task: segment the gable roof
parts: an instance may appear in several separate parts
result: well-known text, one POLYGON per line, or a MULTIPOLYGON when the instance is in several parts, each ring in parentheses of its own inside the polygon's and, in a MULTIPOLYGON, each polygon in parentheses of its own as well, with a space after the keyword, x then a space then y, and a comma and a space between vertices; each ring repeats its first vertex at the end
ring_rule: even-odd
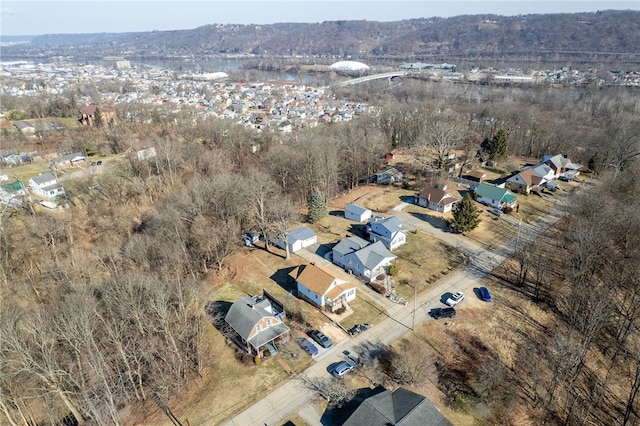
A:
POLYGON ((401 387, 392 392, 385 390, 364 400, 361 404, 343 424, 345 426, 378 426, 401 425, 447 426, 452 425, 428 399, 401 387))
POLYGON ((391 236, 397 232, 402 231, 402 223, 398 218, 394 216, 388 217, 376 217, 369 219, 369 224, 372 225, 375 223, 379 224, 382 228, 387 229, 391 236))
POLYGON ((325 295, 325 294, 336 279, 331 273, 314 264, 309 264, 307 265, 301 265, 295 268, 289 275, 308 289, 321 296, 325 295))
POLYGON ((265 328, 250 338, 253 329, 258 322, 263 318, 276 316, 269 300, 265 298, 255 297, 242 297, 233 303, 225 317, 225 321, 244 339, 255 348, 260 347, 281 335, 286 333, 290 330, 285 324, 281 322, 265 328))
POLYGON ((537 174, 533 168, 528 168, 517 173, 510 177, 507 181, 513 181, 516 176, 519 176, 522 181, 528 186, 532 186, 539 185, 543 180, 541 176, 537 174))
POLYGON ((354 252, 363 248, 369 245, 369 242, 359 237, 353 236, 355 237, 347 237, 342 240, 331 249, 342 255, 345 255, 354 252))
POLYGON ((356 215, 360 216, 365 213, 370 211, 370 210, 355 204, 349 204, 345 207, 345 211, 347 211, 351 212, 356 215))
POLYGON ((473 170, 467 174, 467 176, 472 177, 479 180, 482 179, 486 179, 487 176, 486 173, 480 170, 473 170))
POLYGON ((288 233, 288 238, 290 243, 294 241, 305 240, 315 237, 316 235, 313 230, 307 227, 300 227, 293 230, 288 233))
POLYGON ((454 203, 459 200, 444 191, 434 187, 427 187, 422 190, 418 196, 419 198, 424 199, 430 202, 433 202, 439 205, 446 205, 454 203))
POLYGON ((31 178, 36 184, 41 185, 48 182, 52 181, 56 181, 57 179, 55 175, 51 173, 45 173, 31 178))
POLYGON ((532 169, 538 176, 543 177, 543 178, 554 174, 552 169, 546 164, 542 163, 532 168, 532 169))
POLYGON ((389 259, 393 260, 398 257, 387 249, 381 241, 377 241, 355 252, 355 256, 365 268, 370 270, 374 269, 381 264, 384 260, 389 259))
POLYGON ((480 183, 475 191, 478 196, 481 196, 489 199, 501 201, 509 191, 505 188, 498 187, 487 183, 480 183))
POLYGON ((569 164, 572 162, 566 157, 562 155, 559 154, 552 156, 544 156, 542 162, 551 165, 557 170, 557 169, 564 168, 569 164))

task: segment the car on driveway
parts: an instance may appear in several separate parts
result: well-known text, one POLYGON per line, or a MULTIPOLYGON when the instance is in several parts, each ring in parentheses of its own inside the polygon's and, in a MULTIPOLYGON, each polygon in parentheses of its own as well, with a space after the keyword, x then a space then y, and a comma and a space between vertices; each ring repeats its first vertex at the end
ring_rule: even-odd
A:
POLYGON ((483 301, 488 302, 492 301, 492 298, 490 294, 488 289, 485 287, 480 287, 478 290, 480 298, 483 301))
POLYGON ((488 210, 489 212, 490 213, 495 215, 499 217, 501 217, 504 213, 503 211, 497 208, 492 208, 488 210))
POLYGON ((339 378, 343 377, 354 369, 356 364, 353 360, 349 359, 348 360, 342 361, 332 370, 331 374, 335 377, 339 378))
POLYGON ((430 313, 430 314, 433 318, 437 320, 443 318, 455 318, 456 314, 456 312, 454 308, 450 307, 448 308, 441 308, 433 309, 430 313))
POLYGON ((455 306, 463 300, 464 300, 465 295, 462 291, 458 291, 450 296, 445 302, 448 306, 453 307, 455 306))
POLYGON ((325 334, 318 330, 315 330, 310 333, 309 334, 310 337, 324 348, 328 348, 332 346, 333 344, 330 338, 325 335, 325 334))
POLYGON ((316 346, 311 342, 309 340, 302 338, 304 339, 300 339, 300 345, 309 355, 314 356, 318 354, 318 350, 316 346))

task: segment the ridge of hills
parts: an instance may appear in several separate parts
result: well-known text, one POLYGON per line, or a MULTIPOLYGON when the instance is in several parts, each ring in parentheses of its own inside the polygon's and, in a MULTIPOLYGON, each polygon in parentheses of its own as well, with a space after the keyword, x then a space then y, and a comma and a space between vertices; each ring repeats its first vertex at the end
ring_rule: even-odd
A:
POLYGON ((265 25, 208 25, 188 30, 137 32, 133 33, 53 34, 32 37, 31 42, 3 47, 2 56, 7 59, 12 57, 51 54, 64 54, 65 50, 73 46, 73 55, 79 57, 99 57, 107 55, 125 55, 130 58, 167 57, 182 55, 214 56, 227 55, 286 56, 348 58, 360 60, 404 58, 408 61, 427 61, 449 60, 470 61, 493 60, 536 62, 570 61, 604 63, 640 63, 640 11, 609 10, 589 13, 539 14, 513 16, 483 15, 464 15, 447 18, 423 18, 390 22, 355 20, 327 21, 319 23, 280 23, 265 25))

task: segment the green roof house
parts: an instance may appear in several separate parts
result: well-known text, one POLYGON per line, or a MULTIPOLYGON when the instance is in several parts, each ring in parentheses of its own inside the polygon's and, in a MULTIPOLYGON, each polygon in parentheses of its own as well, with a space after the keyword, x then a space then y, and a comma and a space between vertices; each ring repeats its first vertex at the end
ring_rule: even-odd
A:
POLYGON ((477 196, 477 201, 483 204, 502 209, 506 207, 516 208, 517 202, 517 197, 507 189, 486 183, 481 183, 476 187, 475 193, 477 196))

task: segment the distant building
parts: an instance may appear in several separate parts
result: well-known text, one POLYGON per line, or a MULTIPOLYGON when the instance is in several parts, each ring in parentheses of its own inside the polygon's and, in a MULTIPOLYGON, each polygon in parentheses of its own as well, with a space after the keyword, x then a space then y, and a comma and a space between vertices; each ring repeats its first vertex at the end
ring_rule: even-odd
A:
POLYGON ((93 126, 95 125, 95 119, 98 110, 102 120, 103 125, 117 125, 117 120, 115 108, 111 106, 106 106, 89 105, 79 109, 80 115, 79 122, 84 125, 93 126))

